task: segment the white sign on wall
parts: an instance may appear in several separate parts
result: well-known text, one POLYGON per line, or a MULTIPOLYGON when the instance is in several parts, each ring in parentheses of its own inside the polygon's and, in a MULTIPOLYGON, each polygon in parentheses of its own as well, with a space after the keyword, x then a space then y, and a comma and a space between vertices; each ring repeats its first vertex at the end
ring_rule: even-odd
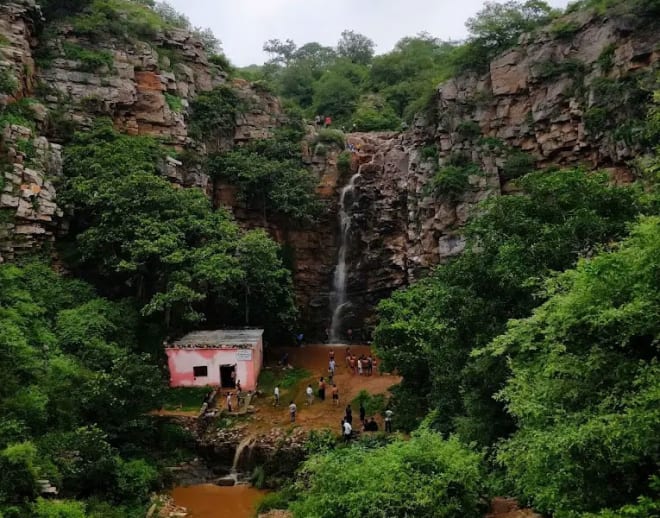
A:
POLYGON ((239 361, 251 361, 252 359, 252 349, 241 349, 236 352, 236 360, 239 361))

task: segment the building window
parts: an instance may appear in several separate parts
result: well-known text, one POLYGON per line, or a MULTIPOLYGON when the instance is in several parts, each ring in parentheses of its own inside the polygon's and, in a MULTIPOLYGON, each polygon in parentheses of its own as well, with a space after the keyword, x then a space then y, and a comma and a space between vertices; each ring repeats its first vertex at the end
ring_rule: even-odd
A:
POLYGON ((208 370, 207 366, 194 366, 193 369, 194 377, 207 377, 208 375, 208 370))

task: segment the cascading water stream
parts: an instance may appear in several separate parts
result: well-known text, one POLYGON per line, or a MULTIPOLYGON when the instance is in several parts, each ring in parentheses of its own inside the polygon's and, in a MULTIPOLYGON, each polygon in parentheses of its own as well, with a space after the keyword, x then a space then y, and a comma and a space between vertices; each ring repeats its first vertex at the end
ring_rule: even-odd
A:
POLYGON ((233 479, 235 483, 239 483, 238 472, 238 467, 244 450, 247 448, 249 453, 251 447, 255 443, 255 438, 252 436, 248 436, 241 441, 238 445, 235 452, 229 478, 233 479))
POLYGON ((338 342, 341 338, 342 311, 348 302, 346 296, 347 274, 347 268, 346 259, 348 250, 350 229, 351 225, 352 209, 354 199, 355 183, 360 173, 356 173, 350 179, 348 183, 342 190, 340 195, 339 206, 340 245, 337 262, 334 273, 333 284, 333 290, 330 297, 332 314, 330 330, 330 341, 334 343, 338 342))

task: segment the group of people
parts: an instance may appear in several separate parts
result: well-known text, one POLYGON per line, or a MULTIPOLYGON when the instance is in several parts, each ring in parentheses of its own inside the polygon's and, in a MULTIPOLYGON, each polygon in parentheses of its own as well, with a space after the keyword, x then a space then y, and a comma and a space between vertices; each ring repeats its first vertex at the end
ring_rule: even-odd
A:
POLYGON ((316 115, 314 119, 315 126, 319 128, 322 127, 327 127, 331 126, 332 122, 332 118, 330 116, 316 115))
POLYGON ((371 376, 377 367, 377 359, 369 355, 362 354, 358 357, 351 353, 350 348, 347 348, 345 358, 347 367, 351 373, 359 375, 371 376))
POLYGON ((228 412, 232 412, 234 408, 234 396, 235 398, 236 408, 240 410, 240 407, 244 405, 246 397, 249 397, 252 391, 251 390, 246 393, 243 392, 240 380, 235 381, 235 393, 231 391, 226 394, 226 405, 228 412))
MULTIPOLYGON (((318 383, 318 387, 315 394, 312 384, 308 384, 305 390, 305 403, 307 407, 314 404, 316 397, 321 401, 326 401, 326 392, 330 389, 333 405, 338 407, 340 403, 339 389, 334 381, 337 365, 334 348, 328 352, 328 377, 320 376, 318 383)), ((372 375, 377 365, 377 359, 371 355, 362 354, 358 357, 352 353, 350 347, 347 347, 345 357, 347 367, 351 373, 361 375, 372 375)), ((342 436, 346 442, 353 436, 353 422, 352 409, 350 404, 346 406, 344 416, 341 421, 342 436)), ((362 431, 369 432, 375 432, 379 430, 379 426, 373 415, 367 420, 365 406, 361 401, 359 412, 362 431)), ((296 422, 298 407, 292 399, 288 406, 291 424, 296 422)), ((388 408, 385 412, 385 431, 392 432, 392 418, 393 412, 388 408)), ((273 406, 280 406, 280 387, 275 385, 273 393, 274 399, 273 406)))
MULTIPOLYGON (((344 416, 341 421, 341 430, 344 441, 349 442, 353 435, 353 422, 352 409, 350 405, 347 405, 344 416)), ((367 420, 366 411, 363 402, 360 402, 359 415, 360 413, 360 422, 362 425, 362 431, 367 432, 376 432, 380 429, 373 415, 367 420)), ((392 432, 391 421, 393 413, 389 408, 386 412, 385 424, 386 424, 386 432, 392 432)))

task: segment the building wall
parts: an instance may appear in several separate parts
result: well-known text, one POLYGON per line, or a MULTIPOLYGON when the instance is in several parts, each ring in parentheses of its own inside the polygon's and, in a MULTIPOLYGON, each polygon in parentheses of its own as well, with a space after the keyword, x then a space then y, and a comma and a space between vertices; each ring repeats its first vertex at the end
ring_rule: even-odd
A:
POLYGON ((257 380, 261 366, 262 351, 261 342, 252 351, 252 360, 237 360, 237 349, 166 349, 170 374, 170 386, 174 387, 191 386, 204 386, 209 385, 220 386, 220 366, 227 364, 236 364, 236 375, 244 390, 255 390, 257 380), (208 370, 208 377, 194 377, 193 370, 195 366, 206 366, 208 370))

